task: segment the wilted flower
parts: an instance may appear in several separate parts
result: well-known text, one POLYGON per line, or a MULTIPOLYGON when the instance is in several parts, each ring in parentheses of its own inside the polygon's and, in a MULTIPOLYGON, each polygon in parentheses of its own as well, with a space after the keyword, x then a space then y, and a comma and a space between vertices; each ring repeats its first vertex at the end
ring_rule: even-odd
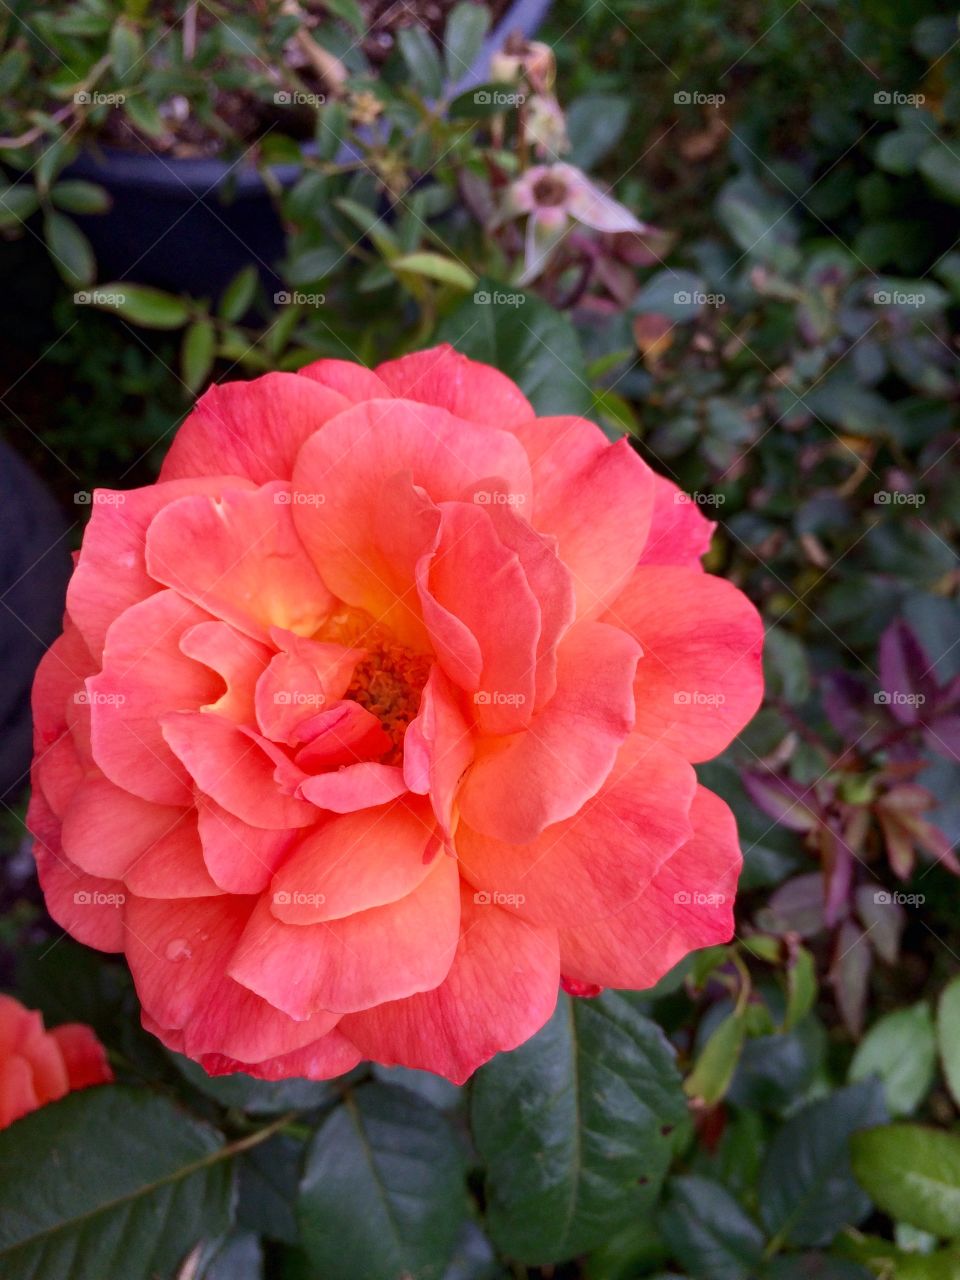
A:
POLYGON ((572 227, 577 224, 604 233, 632 232, 642 234, 653 229, 640 221, 623 205, 606 194, 579 169, 567 163, 534 166, 523 173, 508 189, 498 223, 526 215, 527 220, 524 268, 520 283, 525 284, 537 278, 543 271, 550 256, 572 227))

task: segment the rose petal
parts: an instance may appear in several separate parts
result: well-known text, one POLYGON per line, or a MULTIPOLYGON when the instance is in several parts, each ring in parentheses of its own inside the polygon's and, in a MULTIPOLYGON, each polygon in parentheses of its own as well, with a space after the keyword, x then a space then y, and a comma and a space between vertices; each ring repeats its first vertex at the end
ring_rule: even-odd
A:
POLYGON ((519 847, 476 834, 462 823, 457 832, 457 850, 465 878, 491 901, 509 906, 531 922, 567 927, 613 914, 640 896, 661 865, 693 834, 687 814, 697 785, 693 768, 675 753, 633 733, 623 745, 612 772, 598 792, 574 816, 547 828, 535 841, 519 847))
POLYGON ((629 631, 643 648, 635 679, 637 729, 679 752, 692 763, 709 759, 723 750, 750 720, 761 703, 763 684, 761 661, 763 625, 758 613, 746 596, 727 581, 688 567, 640 566, 605 618, 629 631))
POLYGON ((461 934, 454 961, 446 978, 435 989, 400 1000, 383 1003, 343 1018, 338 1028, 355 1043, 365 1057, 389 1066, 397 1064, 434 1072, 460 1084, 493 1055, 523 1043, 549 1020, 556 1003, 560 972, 555 931, 532 925, 492 905, 476 904, 473 893, 462 892, 461 934))
POLYGON ((407 789, 401 768, 372 762, 344 765, 335 771, 321 774, 306 779, 300 784, 299 793, 317 807, 339 813, 346 813, 359 809, 384 804, 404 794, 407 789))
POLYGON ((441 407, 460 418, 500 429, 507 429, 533 416, 532 406, 516 385, 496 368, 468 359, 447 343, 379 365, 375 373, 395 396, 441 407))
POLYGON ((418 888, 396 902, 336 920, 312 925, 285 925, 272 914, 269 894, 261 897, 228 969, 230 975, 294 1018, 304 1018, 320 1008, 348 1012, 434 988, 447 976, 457 945, 460 911, 457 867, 453 859, 438 856, 418 888))
POLYGON ((297 829, 267 829, 249 824, 229 812, 207 796, 200 796, 198 800, 198 829, 206 867, 215 883, 225 892, 233 894, 256 894, 268 887, 273 874, 302 832, 297 829))
POLYGON ((502 744, 485 743, 467 774, 460 791, 461 818, 477 832, 511 843, 524 844, 534 840, 546 826, 573 816, 599 788, 611 770, 618 751, 634 724, 633 680, 640 647, 622 630, 599 623, 580 623, 567 634, 558 651, 558 685, 554 697, 533 719, 528 731, 502 744))
POLYGON ((699 787, 689 813, 695 834, 658 871, 647 891, 617 915, 573 929, 560 929, 561 966, 564 974, 576 980, 618 988, 643 989, 653 985, 690 951, 728 941, 733 934, 733 903, 742 860, 733 816, 726 804, 706 788, 699 787))
POLYGON ((429 803, 409 796, 383 806, 335 816, 306 836, 275 875, 270 888, 271 912, 280 920, 289 924, 308 925, 349 916, 357 912, 392 903, 412 892, 428 874, 431 861, 428 847, 436 836, 429 803))
POLYGON ((289 479, 297 453, 304 440, 350 404, 345 397, 313 380, 289 373, 271 372, 255 379, 210 386, 179 429, 160 472, 161 481, 182 477, 236 475, 248 477, 257 484, 289 479))
POLYGON ((150 575, 257 640, 265 640, 274 625, 302 635, 313 635, 334 602, 301 544, 293 524, 287 487, 276 483, 252 492, 226 491, 217 499, 201 495, 182 498, 167 505, 153 520, 147 534, 147 563, 150 575))
POLYGON ((704 516, 699 505, 676 485, 665 477, 654 474, 654 512, 649 534, 640 559, 640 564, 683 565, 690 568, 701 568, 701 558, 709 549, 715 524, 704 516))

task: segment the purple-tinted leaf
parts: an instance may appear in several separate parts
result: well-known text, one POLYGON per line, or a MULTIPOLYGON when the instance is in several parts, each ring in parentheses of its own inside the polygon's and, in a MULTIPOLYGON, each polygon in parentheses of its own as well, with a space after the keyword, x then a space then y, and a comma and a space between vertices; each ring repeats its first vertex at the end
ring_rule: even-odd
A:
POLYGON ((901 724, 915 724, 921 719, 923 706, 934 703, 938 688, 931 664, 921 644, 908 624, 900 618, 887 627, 880 639, 879 650, 879 673, 881 689, 877 696, 901 724))
POLYGON ((882 710, 871 702, 866 684, 853 674, 843 671, 834 671, 822 677, 821 686, 824 711, 833 728, 844 740, 854 741, 860 738, 868 718, 875 721, 882 710))
POLYGON ((891 869, 898 878, 905 881, 911 876, 915 862, 915 851, 911 834, 904 825, 895 811, 882 809, 878 805, 877 814, 884 840, 886 855, 891 869))
POLYGON ((960 763, 960 712, 950 712, 938 715, 931 721, 926 719, 924 738, 927 745, 934 751, 950 760, 960 763))
POLYGON ((830 980, 834 988, 841 1016, 853 1035, 859 1036, 862 1031, 872 956, 867 934, 851 921, 845 921, 838 930, 833 961, 830 972, 830 980))
POLYGON ((762 774, 744 770, 742 780, 747 794, 762 811, 780 825, 797 832, 807 832, 813 829, 819 821, 816 798, 811 788, 804 787, 790 779, 779 776, 768 770, 762 774))
POLYGON ((848 914, 853 882, 854 864, 853 854, 840 835, 831 825, 822 829, 821 846, 827 883, 824 914, 826 924, 831 927, 848 914))
POLYGON ((768 903, 757 915, 758 924, 766 931, 780 935, 789 932, 797 933, 802 937, 809 937, 821 931, 824 926, 824 882, 821 872, 814 872, 790 878, 772 894, 768 903))
POLYGON ((885 889, 877 882, 858 886, 855 896, 857 914, 868 933, 872 944, 878 955, 886 962, 892 964, 896 962, 899 955, 900 941, 906 922, 906 913, 890 891, 885 889))

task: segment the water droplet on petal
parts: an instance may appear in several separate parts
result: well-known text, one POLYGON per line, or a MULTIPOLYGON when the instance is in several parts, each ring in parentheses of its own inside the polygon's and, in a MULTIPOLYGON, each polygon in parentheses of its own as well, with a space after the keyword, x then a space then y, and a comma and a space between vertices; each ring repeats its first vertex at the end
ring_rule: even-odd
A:
POLYGON ((177 938, 168 943, 165 953, 168 960, 175 962, 185 958, 189 958, 192 954, 192 950, 185 938, 177 938))

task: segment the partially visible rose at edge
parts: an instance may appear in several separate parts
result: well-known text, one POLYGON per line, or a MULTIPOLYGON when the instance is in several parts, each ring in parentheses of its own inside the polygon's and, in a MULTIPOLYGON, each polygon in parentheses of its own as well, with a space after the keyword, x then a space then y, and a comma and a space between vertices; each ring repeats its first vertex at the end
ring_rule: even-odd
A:
POLYGON ((10 995, 0 995, 0 1129, 49 1102, 55 1101, 73 1090, 96 1084, 112 1082, 113 1078, 103 1047, 92 1030, 83 1024, 72 1023, 45 1030, 42 1014, 28 1009, 10 995))
POLYGON ((732 813, 697 781, 692 765, 718 754, 752 716, 761 698, 761 619, 737 588, 701 569, 713 527, 677 487, 582 417, 538 417, 513 381, 442 346, 370 369, 338 360, 209 389, 180 429, 156 485, 126 492, 98 491, 68 594, 64 633, 40 664, 34 692, 36 751, 29 822, 50 913, 89 946, 127 954, 148 1030, 213 1073, 241 1070, 266 1079, 333 1076, 366 1059, 432 1070, 459 1082, 495 1053, 524 1042, 551 1016, 561 981, 572 994, 650 986, 690 950, 729 939, 740 855, 732 813))

